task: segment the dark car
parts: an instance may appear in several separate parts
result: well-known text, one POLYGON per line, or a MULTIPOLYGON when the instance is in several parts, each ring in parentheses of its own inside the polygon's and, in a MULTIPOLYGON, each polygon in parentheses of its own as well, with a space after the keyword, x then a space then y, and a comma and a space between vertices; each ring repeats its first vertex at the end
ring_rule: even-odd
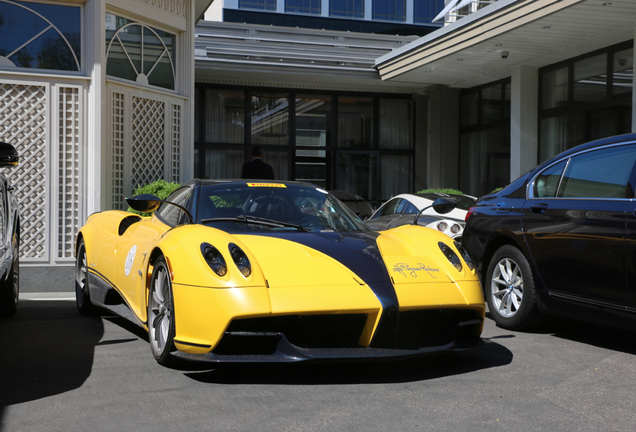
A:
MULTIPOLYGON (((0 173, 0 259, 0 316, 11 316, 16 313, 19 294, 19 220, 17 200, 13 192, 14 190, 5 176, 0 173)), ((9 167, 17 165, 19 157, 15 149, 11 144, 0 142, 0 167, 9 167)))
POLYGON ((635 197, 636 175, 636 133, 600 140, 574 147, 543 163, 498 192, 482 197, 469 212, 462 242, 465 249, 480 266, 482 284, 491 315, 499 326, 510 329, 526 328, 535 324, 540 313, 546 312, 631 328, 636 328, 636 202, 635 197))

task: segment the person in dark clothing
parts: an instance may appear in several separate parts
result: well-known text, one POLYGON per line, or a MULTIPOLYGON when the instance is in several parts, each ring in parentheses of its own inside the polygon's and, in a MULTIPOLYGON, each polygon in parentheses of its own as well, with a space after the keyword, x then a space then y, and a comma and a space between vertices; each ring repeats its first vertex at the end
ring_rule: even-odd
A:
POLYGON ((272 166, 266 163, 262 159, 262 150, 260 146, 254 146, 251 151, 252 160, 250 162, 246 162, 243 166, 241 178, 246 179, 267 179, 274 180, 274 172, 272 166))

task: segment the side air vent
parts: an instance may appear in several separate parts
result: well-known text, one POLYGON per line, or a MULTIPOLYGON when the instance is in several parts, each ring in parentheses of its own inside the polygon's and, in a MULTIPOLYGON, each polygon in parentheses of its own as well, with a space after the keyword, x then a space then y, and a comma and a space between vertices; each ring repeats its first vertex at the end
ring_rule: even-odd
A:
POLYGON ((135 223, 139 222, 142 218, 140 216, 136 215, 132 215, 124 218, 120 223, 118 231, 120 237, 121 236, 125 233, 127 229, 135 223))

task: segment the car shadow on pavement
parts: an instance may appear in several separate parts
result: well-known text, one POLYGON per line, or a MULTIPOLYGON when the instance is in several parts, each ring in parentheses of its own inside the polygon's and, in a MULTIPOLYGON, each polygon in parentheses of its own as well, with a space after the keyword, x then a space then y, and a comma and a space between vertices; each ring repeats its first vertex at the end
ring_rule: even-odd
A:
POLYGON ((90 375, 94 358, 94 351, 104 332, 102 321, 79 315, 75 307, 67 301, 29 301, 20 301, 18 311, 14 317, 0 319, 0 338, 2 345, 0 352, 0 382, 2 386, 0 393, 0 425, 7 406, 35 400, 69 391, 80 387, 90 375))
POLYGON ((198 382, 223 384, 299 384, 303 385, 344 384, 397 383, 428 380, 446 376, 457 375, 484 369, 507 365, 512 362, 513 354, 506 348, 496 343, 491 343, 476 349, 458 352, 446 353, 411 359, 378 361, 360 361, 317 363, 255 364, 228 364, 209 366, 199 365, 200 371, 186 371, 185 375, 198 382))

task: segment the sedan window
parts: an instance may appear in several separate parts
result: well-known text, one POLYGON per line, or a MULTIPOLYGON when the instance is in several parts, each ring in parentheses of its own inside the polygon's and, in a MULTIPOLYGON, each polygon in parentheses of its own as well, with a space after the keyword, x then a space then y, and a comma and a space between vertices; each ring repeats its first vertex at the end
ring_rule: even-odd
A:
POLYGON ((573 157, 569 163, 560 186, 558 196, 565 197, 606 198, 634 198, 634 190, 629 181, 636 159, 636 145, 612 147, 586 153, 573 157))
POLYGON ((537 176, 534 182, 533 192, 533 196, 538 198, 555 197, 563 171, 566 165, 566 161, 563 161, 547 169, 537 176))

